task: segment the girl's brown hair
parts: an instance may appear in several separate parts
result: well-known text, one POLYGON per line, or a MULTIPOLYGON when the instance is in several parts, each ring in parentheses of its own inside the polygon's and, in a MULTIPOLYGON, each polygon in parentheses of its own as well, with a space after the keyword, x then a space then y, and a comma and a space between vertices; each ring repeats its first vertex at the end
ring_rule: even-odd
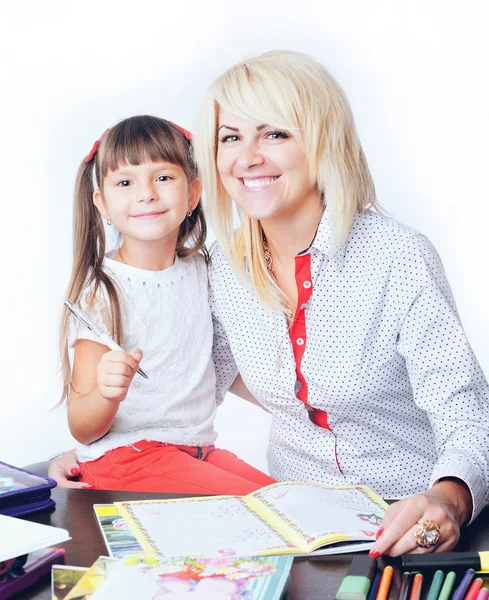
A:
MULTIPOLYGON (((122 164, 139 165, 146 162, 164 161, 181 166, 190 184, 198 176, 193 157, 192 142, 171 122, 152 116, 136 116, 121 121, 105 133, 96 152, 87 163, 85 159, 79 168, 75 184, 73 230, 73 267, 66 298, 77 304, 84 289, 91 289, 89 301, 93 301, 100 286, 104 287, 109 300, 110 312, 110 333, 118 343, 122 343, 123 336, 120 304, 115 284, 102 268, 106 247, 106 241, 102 218, 93 201, 94 179, 98 189, 103 190, 102 183, 109 171, 114 171, 122 164)), ((176 247, 178 257, 186 257, 201 250, 207 261, 208 255, 205 247, 206 225, 201 199, 195 209, 181 224, 176 247)), ((60 349, 62 368, 63 389, 60 404, 68 398, 71 384, 71 370, 68 351, 69 311, 63 310, 60 326, 60 349)))

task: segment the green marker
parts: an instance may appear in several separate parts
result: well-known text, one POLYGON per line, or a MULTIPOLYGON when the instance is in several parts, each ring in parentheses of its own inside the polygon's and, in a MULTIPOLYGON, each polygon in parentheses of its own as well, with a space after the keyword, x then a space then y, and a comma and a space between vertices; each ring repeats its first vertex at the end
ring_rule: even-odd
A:
POLYGON ((447 600, 450 596, 453 587, 456 579, 456 574, 454 571, 450 571, 446 576, 445 580, 437 600, 447 600))
POLYGON ((432 581, 426 600, 437 600, 441 589, 444 577, 444 572, 438 569, 434 574, 432 581))
POLYGON ((366 600, 367 595, 373 578, 375 574, 377 563, 376 559, 366 556, 358 556, 353 559, 347 574, 342 581, 340 586, 336 594, 336 600, 366 600))

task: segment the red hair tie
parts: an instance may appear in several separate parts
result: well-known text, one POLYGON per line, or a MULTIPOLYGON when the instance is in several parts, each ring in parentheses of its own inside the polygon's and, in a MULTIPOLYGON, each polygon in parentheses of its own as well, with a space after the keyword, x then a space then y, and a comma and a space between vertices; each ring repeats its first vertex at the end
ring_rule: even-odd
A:
POLYGON ((175 123, 171 121, 168 122, 170 123, 175 127, 183 134, 185 138, 191 141, 192 139, 192 134, 187 130, 181 127, 175 123))
POLYGON ((110 129, 106 129, 100 137, 99 139, 95 141, 89 153, 86 157, 84 163, 88 163, 93 160, 97 152, 99 146, 102 140, 106 134, 109 130, 110 129))

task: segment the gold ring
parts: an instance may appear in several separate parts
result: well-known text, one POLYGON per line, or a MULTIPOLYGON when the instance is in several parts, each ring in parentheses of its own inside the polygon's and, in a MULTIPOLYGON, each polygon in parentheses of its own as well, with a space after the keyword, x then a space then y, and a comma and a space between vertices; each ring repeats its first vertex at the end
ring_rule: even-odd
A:
POLYGON ((436 521, 432 520, 426 520, 422 523, 419 523, 417 528, 414 533, 416 540, 417 545, 424 548, 429 548, 437 544, 439 540, 440 536, 440 526, 436 521))

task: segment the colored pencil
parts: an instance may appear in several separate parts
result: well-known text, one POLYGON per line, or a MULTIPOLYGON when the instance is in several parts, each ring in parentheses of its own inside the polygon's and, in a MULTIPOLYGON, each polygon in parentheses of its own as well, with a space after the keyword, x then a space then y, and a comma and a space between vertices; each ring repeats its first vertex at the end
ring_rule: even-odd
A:
POLYGON ((408 600, 409 593, 411 581, 412 576, 410 572, 404 572, 402 576, 401 585, 399 596, 399 600, 408 600))
POLYGON ((444 572, 441 570, 437 570, 434 575, 432 581, 426 600, 437 600, 443 583, 444 577, 444 572))
POLYGON ((421 591, 423 582, 423 575, 419 573, 417 574, 416 574, 413 581, 413 585, 411 591, 410 600, 419 600, 421 595, 421 591))
POLYGON ((381 579, 381 573, 382 572, 378 571, 375 576, 368 593, 367 600, 375 600, 377 596, 377 591, 378 591, 381 579))
POLYGON ((454 571, 450 571, 446 576, 438 598, 438 600, 447 600, 450 596, 453 587, 456 579, 456 574, 454 571))
POLYGON ((466 594, 469 589, 473 579, 475 571, 472 568, 467 570, 461 582, 455 591, 453 595, 452 600, 463 600, 466 594))
POLYGON ((489 596, 489 589, 484 587, 479 592, 476 600, 488 600, 489 596))
POLYGON ((387 600, 392 579, 393 573, 393 567, 387 565, 383 570, 378 592, 375 600, 387 600))
POLYGON ((477 597, 480 590, 482 586, 483 581, 482 578, 476 578, 472 583, 472 584, 467 593, 464 600, 476 600, 477 597))

